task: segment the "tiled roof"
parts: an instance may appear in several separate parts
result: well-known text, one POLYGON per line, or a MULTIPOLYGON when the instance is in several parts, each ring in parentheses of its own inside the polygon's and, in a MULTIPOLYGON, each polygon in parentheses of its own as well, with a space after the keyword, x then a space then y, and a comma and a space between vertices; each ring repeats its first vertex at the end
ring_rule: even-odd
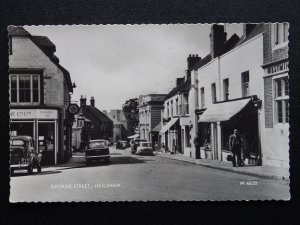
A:
POLYGON ((190 76, 185 82, 184 80, 181 82, 169 92, 165 99, 166 99, 170 98, 174 96, 178 93, 182 91, 187 90, 189 89, 191 84, 191 81, 190 76))
POLYGON ((41 46, 42 46, 49 51, 53 53, 56 51, 56 46, 50 41, 48 37, 44 36, 32 36, 32 38, 36 40, 39 44, 41 46))
POLYGON ((7 29, 8 31, 8 35, 15 36, 31 36, 29 32, 24 29, 23 27, 19 26, 8 26, 7 29))
POLYGON ((250 32, 246 37, 247 38, 243 38, 243 36, 237 43, 234 47, 234 48, 242 44, 256 36, 261 33, 263 33, 264 29, 264 26, 266 25, 262 24, 257 24, 250 32))
POLYGON ((95 107, 88 105, 87 104, 84 108, 84 114, 88 112, 93 115, 97 118, 102 121, 108 122, 112 122, 113 124, 113 121, 106 115, 98 109, 95 107))

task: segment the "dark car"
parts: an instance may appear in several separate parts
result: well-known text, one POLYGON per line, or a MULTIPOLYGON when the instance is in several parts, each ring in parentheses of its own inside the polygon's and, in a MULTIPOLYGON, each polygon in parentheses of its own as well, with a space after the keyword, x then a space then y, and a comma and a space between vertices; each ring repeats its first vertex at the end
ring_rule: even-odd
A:
POLYGON ((105 140, 100 139, 96 140, 90 140, 86 149, 85 153, 86 163, 88 164, 93 160, 103 160, 107 163, 111 162, 110 161, 110 153, 109 148, 107 145, 107 141, 105 140))
POLYGON ((37 168, 37 172, 41 172, 41 162, 42 154, 38 152, 35 149, 33 145, 33 141, 31 137, 29 136, 14 136, 10 138, 10 169, 11 175, 17 170, 27 170, 29 175, 33 172, 33 168, 37 168))
POLYGON ((153 156, 154 155, 153 152, 152 144, 149 142, 140 142, 138 146, 137 147, 136 154, 139 155, 149 155, 153 156))
POLYGON ((140 142, 146 142, 146 140, 144 139, 136 138, 132 140, 131 141, 131 153, 134 154, 136 153, 137 147, 138 146, 140 142))

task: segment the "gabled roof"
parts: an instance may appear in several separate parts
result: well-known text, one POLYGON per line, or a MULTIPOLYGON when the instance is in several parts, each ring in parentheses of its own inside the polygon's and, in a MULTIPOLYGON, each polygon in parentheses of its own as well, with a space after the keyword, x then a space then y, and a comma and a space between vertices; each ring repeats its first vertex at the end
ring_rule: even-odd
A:
POLYGON ((8 31, 8 35, 11 36, 31 36, 29 32, 24 29, 23 27, 17 26, 8 26, 7 29, 8 31))
POLYGON ((26 36, 31 39, 32 42, 41 49, 48 58, 61 70, 64 76, 67 81, 67 84, 70 91, 73 92, 73 89, 71 80, 69 72, 63 67, 59 64, 59 61, 57 57, 53 54, 55 51, 55 45, 50 41, 48 37, 44 36, 33 36, 21 26, 8 26, 7 31, 8 29, 8 35, 11 36, 26 36))
POLYGON ((96 117, 97 119, 98 117, 98 120, 106 122, 112 122, 113 124, 113 121, 105 114, 95 107, 88 105, 87 105, 83 107, 83 114, 89 113, 96 117))

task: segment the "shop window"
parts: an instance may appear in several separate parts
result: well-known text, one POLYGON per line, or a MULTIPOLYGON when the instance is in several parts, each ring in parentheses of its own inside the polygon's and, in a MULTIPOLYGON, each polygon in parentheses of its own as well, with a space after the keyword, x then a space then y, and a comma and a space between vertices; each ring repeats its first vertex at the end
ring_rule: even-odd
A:
POLYGON ((10 75, 10 99, 11 103, 39 103, 40 99, 40 79, 39 75, 33 75, 25 74, 19 75, 15 74, 17 75, 10 75))
POLYGON ((212 102, 213 103, 215 103, 217 101, 216 94, 216 84, 214 83, 212 83, 211 86, 212 102))
POLYGON ((224 79, 223 82, 223 95, 224 101, 230 100, 229 99, 229 79, 227 78, 228 79, 224 79))
POLYGON ((202 109, 205 108, 205 93, 204 88, 203 86, 200 90, 201 100, 201 107, 202 109))
POLYGON ((289 121, 289 87, 288 78, 286 75, 286 77, 275 79, 275 106, 276 122, 279 123, 288 123, 289 121))
POLYGON ((199 123, 199 130, 198 134, 200 139, 200 143, 201 147, 204 147, 206 149, 210 149, 211 147, 211 134, 210 123, 199 123))
POLYGON ((249 71, 245 71, 247 72, 242 73, 242 97, 246 97, 250 95, 249 82, 249 71))
POLYGON ((273 25, 273 32, 274 42, 274 46, 275 46, 279 45, 288 41, 288 23, 276 23, 274 24, 273 25))

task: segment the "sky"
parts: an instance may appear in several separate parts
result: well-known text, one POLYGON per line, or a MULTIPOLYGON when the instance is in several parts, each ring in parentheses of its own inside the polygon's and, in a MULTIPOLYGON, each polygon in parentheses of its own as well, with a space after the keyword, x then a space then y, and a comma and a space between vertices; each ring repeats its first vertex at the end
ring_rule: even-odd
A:
MULTIPOLYGON (((95 96, 95 104, 98 109, 102 110, 121 109, 126 100, 132 98, 136 98, 140 95, 157 93, 162 94, 167 94, 175 85, 176 78, 183 77, 187 68, 187 58, 189 54, 197 54, 203 58, 210 52, 209 37, 211 25, 193 24, 178 24, 176 25, 87 25, 55 26, 25 26, 24 28, 33 35, 47 36, 56 46, 56 50, 55 54, 59 59, 62 66, 70 72, 72 82, 76 83, 76 87, 72 96, 72 101, 79 103, 80 95, 86 95, 88 105, 91 96, 95 96)), ((242 35, 242 24, 226 24, 227 39, 233 34, 242 35)))

